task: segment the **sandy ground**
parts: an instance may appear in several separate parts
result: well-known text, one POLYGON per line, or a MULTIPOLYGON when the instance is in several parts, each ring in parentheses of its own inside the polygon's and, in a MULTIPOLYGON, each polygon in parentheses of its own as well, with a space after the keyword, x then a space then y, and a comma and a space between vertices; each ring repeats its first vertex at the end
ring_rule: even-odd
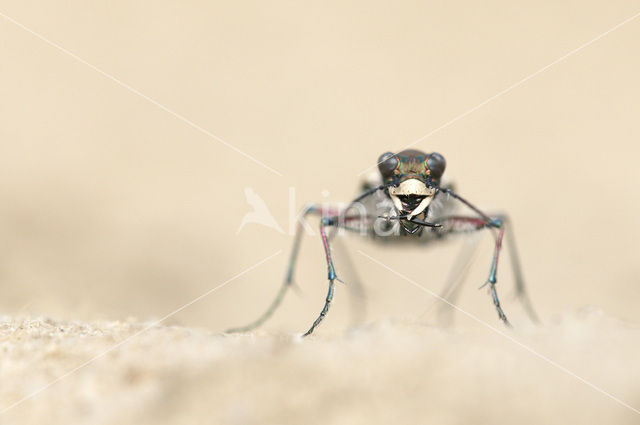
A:
POLYGON ((0 1, 0 412, 61 377, 60 381, 0 414, 0 424, 244 423, 640 423, 639 353, 640 349, 640 227, 638 98, 640 19, 632 20, 588 45, 584 45, 639 12, 638 4, 627 0, 443 2, 248 2, 0 1), (401 149, 415 140, 417 149, 441 152, 448 160, 446 175, 463 195, 485 209, 510 213, 531 298, 543 325, 531 327, 515 299, 508 256, 500 263, 499 290, 514 330, 503 329, 484 290, 476 290, 486 279, 492 252, 489 235, 482 236, 456 305, 515 341, 458 312, 449 327, 441 327, 439 302, 367 257, 372 257, 430 290, 440 292, 465 237, 427 248, 379 246, 350 235, 335 241, 336 270, 347 285, 339 285, 330 315, 311 340, 300 341, 291 335, 305 330, 319 312, 326 290, 326 267, 317 233, 304 236, 296 278, 301 291, 289 294, 277 314, 255 334, 224 337, 223 330, 252 320, 267 306, 281 282, 292 240, 290 226, 296 211, 308 201, 346 202, 356 196, 360 172, 373 165, 382 152, 401 149), (251 209, 245 196, 248 189, 263 199, 281 230, 250 223, 240 229, 242 219, 251 209), (522 347, 517 341, 577 375, 572 376, 522 347), (119 346, 74 373, 69 372, 121 342, 119 346), (127 339, 173 311, 160 325, 127 339))
POLYGON ((46 423, 151 424, 229 423, 236 424, 314 424, 419 423, 540 423, 627 424, 638 423, 638 415, 574 377, 528 352, 521 344, 551 358, 604 391, 616 389, 612 396, 638 406, 640 394, 635 378, 640 372, 638 361, 640 329, 591 309, 563 316, 549 326, 507 333, 518 345, 482 326, 466 331, 445 331, 431 327, 381 321, 343 333, 303 341, 292 335, 263 334, 227 336, 200 329, 135 322, 58 322, 42 318, 14 319, 3 317, 0 326, 2 361, 0 396, 5 403, 17 402, 25 394, 37 391, 56 377, 98 356, 95 360, 24 402, 29 407, 16 406, 3 415, 3 423, 46 423))

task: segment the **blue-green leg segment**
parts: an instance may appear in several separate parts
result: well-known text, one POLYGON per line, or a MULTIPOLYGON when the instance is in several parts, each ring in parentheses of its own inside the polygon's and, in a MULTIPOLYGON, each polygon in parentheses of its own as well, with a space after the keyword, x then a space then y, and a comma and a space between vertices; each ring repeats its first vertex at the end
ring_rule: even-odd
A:
POLYGON ((323 217, 320 223, 320 233, 322 240, 326 258, 328 270, 328 274, 329 286, 328 291, 323 308, 317 318, 307 332, 303 334, 303 337, 310 335, 326 316, 333 301, 335 281, 337 277, 331 254, 329 243, 326 233, 325 227, 335 225, 337 224, 337 217, 323 217))
MULTIPOLYGON (((303 231, 303 226, 301 222, 298 222, 294 238, 294 242, 287 269, 285 278, 275 298, 267 309, 259 318, 245 326, 228 329, 226 333, 237 333, 248 332, 262 325, 266 320, 270 318, 282 302, 287 291, 293 284, 293 276, 301 243, 303 231)), ((304 207, 301 213, 303 219, 310 214, 320 214, 319 208, 313 204, 309 204, 304 207)))
MULTIPOLYGON (((441 192, 449 195, 458 200, 473 210, 481 217, 484 222, 484 227, 496 228, 500 230, 496 240, 496 251, 492 262, 492 266, 487 284, 490 284, 490 288, 491 294, 501 319, 508 323, 500 305, 495 288, 495 282, 496 278, 498 257, 504 233, 504 227, 508 221, 506 215, 498 215, 493 218, 484 213, 471 203, 459 195, 455 193, 452 189, 439 187, 432 185, 441 192)), ((525 310, 533 322, 538 322, 537 316, 534 311, 528 298, 524 286, 524 281, 521 274, 519 262, 512 232, 509 232, 509 236, 510 255, 515 275, 516 282, 516 286, 518 297, 522 303, 525 310)), ((471 217, 466 220, 473 220, 471 217)))
MULTIPOLYGON (((333 298, 334 288, 334 280, 338 280, 335 273, 335 269, 331 257, 327 236, 325 232, 325 226, 335 226, 347 228, 344 224, 339 224, 345 221, 346 214, 355 203, 365 198, 386 187, 385 185, 380 185, 364 192, 356 198, 348 205, 346 209, 340 212, 334 211, 323 211, 321 206, 316 204, 307 204, 301 213, 303 219, 310 214, 324 216, 321 221, 320 228, 328 264, 330 284, 324 307, 321 313, 312 326, 303 336, 310 335, 327 314, 329 308, 333 298)), ((293 248, 290 258, 285 279, 276 297, 266 311, 257 319, 246 326, 229 329, 226 333, 247 332, 256 328, 266 321, 275 311, 281 303, 287 291, 293 284, 293 276, 302 236, 303 226, 300 221, 297 225, 293 248)))
POLYGON ((336 280, 341 281, 337 278, 329 244, 329 240, 326 233, 325 228, 331 226, 336 226, 340 227, 344 226, 343 220, 353 205, 378 191, 383 189, 386 185, 382 185, 370 189, 364 192, 356 198, 339 214, 322 218, 320 224, 320 232, 327 262, 329 286, 328 291, 323 308, 321 312, 308 331, 303 334, 303 337, 310 335, 326 316, 333 300, 335 283, 336 280))
POLYGON ((510 325, 500 303, 495 285, 497 281, 497 269, 500 251, 504 234, 505 227, 502 220, 498 218, 492 218, 488 221, 482 218, 459 216, 453 216, 435 220, 437 223, 442 225, 443 231, 447 233, 456 233, 472 231, 476 231, 485 228, 493 229, 494 228, 498 229, 498 233, 496 240, 495 249, 488 280, 483 286, 488 285, 491 297, 500 319, 508 326, 510 325))
POLYGON ((496 238, 495 248, 490 271, 489 276, 485 285, 489 285, 489 289, 491 296, 499 317, 507 326, 511 326, 501 306, 495 286, 497 279, 497 270, 500 252, 502 245, 502 241, 504 236, 505 228, 503 221, 499 219, 495 219, 490 223, 491 227, 495 227, 498 228, 498 234, 496 238))

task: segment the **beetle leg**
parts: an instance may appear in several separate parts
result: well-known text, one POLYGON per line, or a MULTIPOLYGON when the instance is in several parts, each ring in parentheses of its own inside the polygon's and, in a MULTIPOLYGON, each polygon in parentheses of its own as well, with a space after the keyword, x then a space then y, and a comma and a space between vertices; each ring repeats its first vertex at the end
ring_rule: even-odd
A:
POLYGON ((349 291, 351 307, 350 306, 351 317, 350 321, 352 325, 357 325, 363 322, 367 315, 367 293, 353 262, 351 256, 345 246, 343 239, 338 237, 332 239, 332 235, 337 234, 334 232, 328 235, 329 241, 334 249, 334 253, 338 253, 340 256, 341 273, 344 277, 345 270, 348 271, 349 291))
POLYGON ((462 216, 453 216, 435 220, 435 221, 443 225, 444 232, 449 233, 456 233, 468 231, 476 231, 486 227, 493 228, 498 228, 498 234, 496 238, 495 248, 488 279, 483 286, 489 285, 489 291, 494 305, 499 317, 507 326, 511 326, 502 308, 495 286, 497 282, 497 267, 505 229, 505 223, 499 218, 491 218, 489 222, 483 218, 468 217, 462 216))
POLYGON ((320 233, 323 244, 328 270, 328 274, 329 286, 324 305, 319 315, 307 332, 301 336, 305 337, 311 334, 319 324, 323 321, 327 314, 333 300, 335 281, 340 281, 337 277, 331 253, 329 242, 325 228, 330 226, 343 227, 347 228, 346 223, 354 220, 363 219, 363 217, 354 216, 347 216, 348 212, 356 203, 382 189, 386 186, 382 185, 365 192, 353 200, 340 214, 330 217, 322 217, 320 224, 320 233))
POLYGON ((489 285, 490 292, 499 317, 507 326, 511 326, 500 304, 495 286, 497 279, 497 269, 502 242, 505 230, 505 226, 502 220, 498 220, 496 224, 499 228, 498 235, 496 239, 494 254, 488 279, 485 285, 489 285))
MULTIPOLYGON (((245 326, 228 329, 225 333, 233 333, 248 332, 260 326, 272 315, 282 302, 287 291, 293 284, 293 275, 301 243, 303 228, 302 223, 298 221, 292 251, 289 259, 286 276, 275 298, 264 313, 254 321, 245 326)), ((302 209, 301 214, 303 219, 310 214, 316 215, 321 213, 317 204, 308 204, 302 209)))
POLYGON ((335 284, 335 281, 343 282, 337 277, 331 251, 329 238, 326 231, 326 227, 335 227, 348 229, 347 223, 355 221, 365 219, 365 217, 353 216, 344 217, 342 214, 330 217, 322 217, 320 224, 320 234, 325 253, 325 257, 327 262, 329 286, 324 305, 319 315, 307 332, 306 332, 301 336, 305 337, 311 334, 315 329, 324 319, 328 313, 330 307, 333 300, 335 284), (339 222, 341 218, 344 222, 343 223, 339 222))
MULTIPOLYGON (((478 235, 473 235, 470 240, 465 240, 456 260, 450 270, 447 281, 440 294, 442 298, 453 304, 457 301, 460 291, 465 281, 478 249, 479 241, 478 235)), ((443 303, 439 303, 438 318, 439 323, 443 326, 449 326, 453 320, 453 310, 450 304, 443 303)))
POLYGON ((497 215, 498 218, 509 227, 507 234, 507 246, 509 250, 509 255, 511 262, 511 266, 513 270, 516 289, 516 296, 521 303, 530 320, 535 323, 539 323, 538 317, 534 309, 528 296, 520 264, 513 228, 513 226, 506 215, 497 215))
MULTIPOLYGON (((333 297, 333 289, 335 277, 335 271, 329 250, 328 240, 324 228, 325 222, 331 222, 331 225, 350 229, 346 224, 364 218, 357 216, 348 216, 347 213, 355 204, 380 190, 384 189, 387 185, 380 185, 364 192, 356 198, 342 211, 325 210, 318 204, 309 204, 305 206, 301 213, 303 218, 310 214, 319 215, 323 217, 321 221, 321 233, 327 256, 330 271, 333 270, 333 275, 334 279, 331 279, 331 272, 329 290, 324 307, 320 315, 308 332, 304 334, 305 336, 310 334, 326 315, 333 297)), ((287 291, 293 284, 293 275, 300 246, 303 228, 301 222, 298 222, 293 247, 289 261, 285 279, 272 303, 264 313, 257 319, 246 326, 228 329, 226 333, 246 332, 250 331, 258 327, 268 319, 280 305, 287 291)))
POLYGON ((336 224, 336 217, 322 217, 320 224, 320 233, 323 244, 328 270, 328 274, 329 286, 328 291, 323 308, 317 318, 307 332, 303 334, 303 337, 310 335, 326 316, 333 300, 335 280, 338 280, 332 258, 329 243, 325 229, 326 226, 330 226, 336 224))

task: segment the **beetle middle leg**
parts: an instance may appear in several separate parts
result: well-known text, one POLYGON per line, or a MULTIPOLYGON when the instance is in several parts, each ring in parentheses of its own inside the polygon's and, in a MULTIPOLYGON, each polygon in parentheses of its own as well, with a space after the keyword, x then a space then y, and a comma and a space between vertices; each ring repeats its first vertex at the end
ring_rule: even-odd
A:
POLYGON ((470 235, 470 239, 465 241, 458 254, 456 260, 452 265, 445 284, 440 293, 440 297, 448 301, 451 304, 438 302, 439 306, 438 313, 438 320, 442 327, 450 326, 453 321, 453 308, 450 306, 456 302, 470 270, 472 264, 477 254, 480 239, 478 234, 470 235))
POLYGON ((509 232, 507 232, 507 246, 509 250, 509 255, 514 275, 516 287, 516 297, 521 303, 525 311, 533 323, 539 323, 539 319, 528 296, 520 264, 519 256, 514 236, 513 225, 509 222, 508 217, 503 215, 501 219, 510 226, 509 232))
POLYGON ((344 238, 334 237, 338 232, 334 232, 328 235, 335 256, 341 256, 337 266, 343 270, 342 275, 347 271, 347 278, 349 283, 350 309, 350 321, 353 326, 361 325, 367 316, 367 293, 357 269, 354 264, 348 249, 345 245, 344 238))

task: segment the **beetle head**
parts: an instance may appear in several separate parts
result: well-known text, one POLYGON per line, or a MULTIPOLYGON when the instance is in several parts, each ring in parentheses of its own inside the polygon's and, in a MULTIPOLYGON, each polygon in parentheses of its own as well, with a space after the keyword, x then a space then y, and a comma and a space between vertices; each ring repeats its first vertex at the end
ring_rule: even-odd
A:
POLYGON ((388 192, 396 208, 400 214, 408 214, 410 219, 423 213, 432 201, 447 163, 443 156, 437 153, 427 154, 418 150, 408 149, 395 154, 390 152, 382 154, 378 161, 378 167, 384 182, 388 185, 388 192))

